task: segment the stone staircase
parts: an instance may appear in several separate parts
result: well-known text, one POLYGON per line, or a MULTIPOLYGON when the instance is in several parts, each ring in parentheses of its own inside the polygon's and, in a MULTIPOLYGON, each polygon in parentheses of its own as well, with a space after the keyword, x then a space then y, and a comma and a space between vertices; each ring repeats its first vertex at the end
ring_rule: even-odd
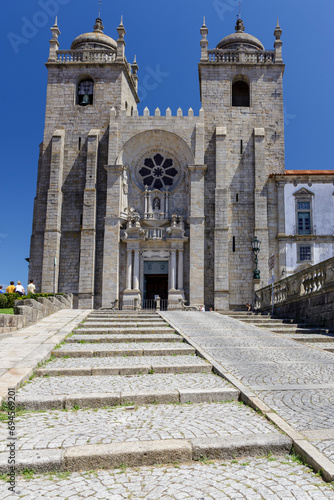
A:
POLYGON ((253 312, 239 311, 223 311, 221 313, 239 321, 269 330, 274 333, 281 334, 298 342, 303 342, 307 345, 322 349, 330 352, 334 352, 334 331, 329 330, 318 326, 305 323, 300 323, 296 322, 292 319, 287 319, 258 314, 253 312))
MULTIPOLYGON (((57 470, 74 471, 104 469, 126 466, 140 466, 181 462, 188 463, 195 460, 263 456, 268 454, 285 455, 291 451, 291 439, 284 435, 263 417, 238 401, 239 391, 223 378, 213 373, 211 364, 196 354, 196 350, 157 313, 135 312, 110 312, 102 310, 90 313, 84 322, 67 337, 64 342, 53 350, 51 358, 35 370, 35 377, 18 390, 16 402, 22 413, 17 419, 18 448, 17 470, 31 469, 41 472, 57 470)), ((6 440, 0 440, 0 470, 6 470, 6 440)))

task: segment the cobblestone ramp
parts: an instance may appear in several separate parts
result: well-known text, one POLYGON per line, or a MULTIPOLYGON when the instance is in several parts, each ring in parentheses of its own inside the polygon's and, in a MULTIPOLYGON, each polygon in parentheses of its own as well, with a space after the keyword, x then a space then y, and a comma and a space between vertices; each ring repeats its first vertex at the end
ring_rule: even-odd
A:
POLYGON ((334 357, 332 352, 316 348, 332 345, 333 338, 331 333, 325 330, 321 333, 274 333, 269 319, 245 313, 231 313, 227 314, 190 312, 186 314, 166 312, 162 314, 199 352, 205 352, 215 369, 236 385, 241 390, 242 400, 261 410, 270 420, 286 431, 294 441, 294 449, 303 459, 317 470, 321 470, 327 481, 334 481, 334 357), (317 340, 313 342, 304 342, 309 338, 317 340))
MULTIPOLYGON (((53 351, 51 359, 35 370, 36 377, 18 391, 17 403, 23 412, 17 418, 17 470, 32 469, 43 472, 58 470, 75 471, 118 467, 123 464, 130 466, 171 463, 188 463, 205 458, 215 460, 289 453, 292 441, 260 415, 238 401, 239 391, 221 376, 213 373, 211 364, 205 358, 196 355, 196 349, 157 314, 105 313, 93 312, 53 351), (94 325, 94 333, 90 333, 89 325, 94 325)), ((6 423, 0 423, 0 465, 6 471, 6 450, 7 440, 6 423)))

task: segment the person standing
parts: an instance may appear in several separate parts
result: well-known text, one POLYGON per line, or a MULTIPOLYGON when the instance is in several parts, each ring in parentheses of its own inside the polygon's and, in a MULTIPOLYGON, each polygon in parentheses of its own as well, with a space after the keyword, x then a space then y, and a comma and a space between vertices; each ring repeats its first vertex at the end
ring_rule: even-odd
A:
POLYGON ((23 296, 25 293, 24 287, 22 285, 20 281, 18 281, 16 286, 15 289, 15 293, 17 293, 21 296, 23 296))
POLYGON ((34 284, 34 280, 31 279, 27 287, 27 293, 30 294, 30 293, 33 294, 35 293, 35 288, 36 288, 34 284))
POLYGON ((14 284, 14 281, 11 281, 9 286, 7 287, 6 292, 7 293, 13 293, 15 292, 15 288, 16 288, 14 284))

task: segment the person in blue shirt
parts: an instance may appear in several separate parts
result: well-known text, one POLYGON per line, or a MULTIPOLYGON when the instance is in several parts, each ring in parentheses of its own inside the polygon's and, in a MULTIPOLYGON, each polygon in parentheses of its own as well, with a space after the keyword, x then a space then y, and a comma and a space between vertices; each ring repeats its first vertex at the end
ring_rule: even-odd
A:
POLYGON ((4 294, 5 292, 6 294, 5 290, 4 290, 2 285, 0 285, 0 293, 4 294))

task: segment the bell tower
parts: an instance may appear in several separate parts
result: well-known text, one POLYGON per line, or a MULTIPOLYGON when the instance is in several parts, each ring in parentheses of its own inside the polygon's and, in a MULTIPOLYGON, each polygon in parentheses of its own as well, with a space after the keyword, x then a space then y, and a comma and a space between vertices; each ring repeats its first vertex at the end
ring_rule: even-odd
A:
POLYGON ((138 85, 138 63, 129 64, 125 55, 125 30, 122 19, 117 29, 118 37, 117 41, 105 34, 102 19, 98 17, 91 32, 81 34, 73 40, 70 49, 60 50, 58 38, 60 34, 57 19, 51 30, 52 35, 47 63, 48 77, 44 135, 40 150, 38 184, 34 207, 34 218, 30 257, 30 276, 34 277, 37 287, 43 292, 58 291, 74 293, 79 307, 93 307, 96 296, 101 295, 101 272, 103 257, 104 218, 106 201, 106 178, 104 166, 108 164, 109 145, 108 141, 111 107, 126 117, 135 114, 139 100, 137 93, 138 85))
POLYGON ((205 190, 206 204, 206 255, 214 264, 206 275, 208 295, 206 302, 213 302, 216 309, 227 309, 240 306, 252 300, 254 289, 261 284, 253 280, 253 256, 251 243, 255 236, 261 241, 261 251, 259 257, 262 284, 267 284, 268 274, 267 258, 274 250, 275 228, 270 228, 268 222, 268 177, 271 172, 284 172, 283 63, 281 33, 278 21, 274 32, 275 38, 274 50, 265 50, 260 40, 245 32, 244 22, 238 18, 234 33, 223 38, 213 50, 208 49, 208 30, 204 21, 201 31, 201 59, 199 65, 200 93, 205 117, 205 162, 208 166, 205 190), (213 298, 209 295, 213 289, 213 298))

